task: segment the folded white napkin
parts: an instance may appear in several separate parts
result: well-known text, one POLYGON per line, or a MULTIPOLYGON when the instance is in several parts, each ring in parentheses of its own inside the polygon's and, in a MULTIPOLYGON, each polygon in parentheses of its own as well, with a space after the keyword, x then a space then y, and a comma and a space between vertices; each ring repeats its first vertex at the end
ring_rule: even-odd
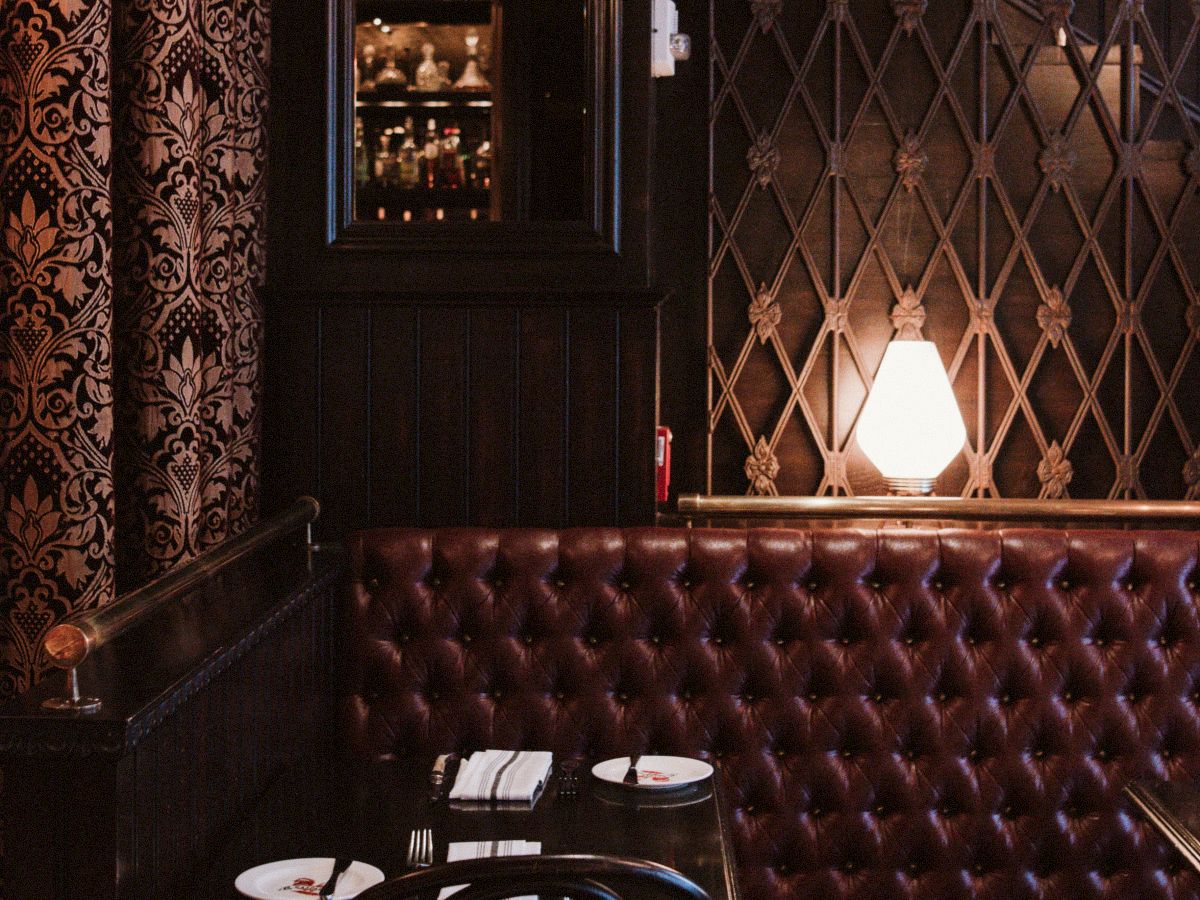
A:
POLYGON ((531 804, 535 802, 546 782, 552 765, 551 752, 486 750, 474 753, 461 764, 453 787, 448 798, 452 800, 525 802, 531 804))
MULTIPOLYGON (((536 855, 541 853, 541 842, 529 842, 521 840, 509 841, 461 842, 449 844, 447 862, 460 860, 502 856, 536 855)), ((466 884, 444 888, 439 894, 439 900, 443 900, 466 887, 466 884)), ((516 900, 536 900, 536 897, 523 897, 516 900)))

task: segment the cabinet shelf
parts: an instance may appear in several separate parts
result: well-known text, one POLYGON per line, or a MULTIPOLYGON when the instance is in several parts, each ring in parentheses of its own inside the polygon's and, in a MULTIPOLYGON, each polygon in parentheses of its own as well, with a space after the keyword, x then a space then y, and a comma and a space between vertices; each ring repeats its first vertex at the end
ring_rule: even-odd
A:
POLYGON ((356 112, 361 115, 387 115, 390 111, 393 115, 397 111, 423 110, 435 114, 439 111, 451 111, 457 114, 476 116, 488 116, 493 108, 493 102, 489 99, 438 99, 427 97, 418 99, 372 100, 357 100, 355 104, 356 112))
POLYGON ((361 202, 368 207, 382 206, 413 209, 420 208, 487 208, 490 202, 490 190, 466 187, 457 189, 439 188, 414 188, 410 189, 389 185, 369 184, 360 187, 361 202))

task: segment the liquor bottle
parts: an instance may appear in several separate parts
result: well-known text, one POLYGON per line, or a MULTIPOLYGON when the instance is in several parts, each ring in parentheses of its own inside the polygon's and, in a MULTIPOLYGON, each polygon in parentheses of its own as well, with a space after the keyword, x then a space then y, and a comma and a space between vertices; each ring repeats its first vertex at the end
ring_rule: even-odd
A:
POLYGON ((421 51, 423 58, 416 71, 414 81, 417 90, 433 92, 443 90, 443 74, 434 58, 435 52, 435 46, 429 42, 422 44, 421 51))
POLYGON ((468 30, 465 40, 468 57, 462 74, 453 86, 457 90, 467 90, 486 91, 491 89, 491 85, 483 74, 478 57, 480 37, 474 28, 468 30))
POLYGON ((463 187, 463 167, 459 152, 461 141, 461 131, 456 122, 445 128, 442 143, 438 177, 439 185, 444 188, 457 189, 463 187))
POLYGON ((471 158, 471 180, 472 186, 480 189, 487 190, 491 188, 491 176, 493 151, 490 141, 484 140, 476 149, 471 158))
POLYGON ((395 175, 395 159, 390 150, 391 135, 385 132, 379 137, 379 149, 376 154, 374 165, 374 177, 378 183, 385 186, 393 183, 395 175))
POLYGON ((403 142, 397 154, 397 176, 400 187, 406 189, 412 189, 418 186, 421 178, 419 152, 415 138, 415 124, 412 117, 408 117, 405 122, 403 142))
POLYGON ((440 150, 436 121, 431 117, 427 123, 421 163, 423 177, 427 188, 433 190, 437 185, 437 173, 440 150))
POLYGON ((378 85, 403 85, 407 83, 407 76, 403 70, 397 66, 396 54, 392 50, 386 58, 385 64, 376 77, 376 81, 378 85))
POLYGON ((372 44, 367 44, 362 49, 361 57, 359 61, 358 80, 358 91, 371 92, 376 89, 376 48, 372 44))
POLYGON ((364 136, 364 125, 361 117, 356 116, 355 121, 355 183, 358 188, 365 186, 370 179, 370 166, 364 136))

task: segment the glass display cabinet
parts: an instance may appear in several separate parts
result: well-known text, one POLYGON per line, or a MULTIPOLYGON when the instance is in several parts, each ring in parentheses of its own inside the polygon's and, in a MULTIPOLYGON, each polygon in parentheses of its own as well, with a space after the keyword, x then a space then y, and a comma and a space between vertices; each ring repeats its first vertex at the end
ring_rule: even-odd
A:
POLYGON ((595 291, 643 289, 649 284, 647 251, 651 98, 649 0, 327 0, 324 18, 300 4, 284 4, 273 17, 272 148, 276 174, 271 183, 271 284, 290 292, 353 291, 431 293, 446 291, 562 290, 582 275, 595 291))
POLYGON ((551 0, 348 0, 344 55, 337 64, 346 97, 340 108, 342 154, 336 166, 348 196, 338 223, 345 237, 355 237, 355 225, 369 226, 357 236, 386 234, 373 225, 384 224, 452 226, 474 223, 587 222, 607 174, 600 164, 607 127, 601 117, 615 115, 610 96, 596 93, 595 75, 608 69, 603 41, 612 22, 595 22, 606 2, 565 3, 551 0))
POLYGON ((493 166, 498 140, 493 115, 500 86, 491 80, 499 74, 499 5, 489 2, 410 2, 406 0, 360 0, 355 9, 354 42, 354 216, 356 221, 443 222, 497 221, 502 214, 501 190, 493 188, 493 166))

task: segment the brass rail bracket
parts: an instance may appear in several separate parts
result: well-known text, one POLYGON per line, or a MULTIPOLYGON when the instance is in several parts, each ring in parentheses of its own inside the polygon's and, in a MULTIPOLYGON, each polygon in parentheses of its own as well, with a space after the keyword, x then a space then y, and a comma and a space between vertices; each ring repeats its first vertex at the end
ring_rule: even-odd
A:
POLYGON ((67 692, 65 696, 55 696, 43 700, 41 706, 46 709, 60 711, 82 713, 92 713, 97 711, 102 707, 101 699, 81 696, 77 667, 72 667, 65 670, 67 692))

